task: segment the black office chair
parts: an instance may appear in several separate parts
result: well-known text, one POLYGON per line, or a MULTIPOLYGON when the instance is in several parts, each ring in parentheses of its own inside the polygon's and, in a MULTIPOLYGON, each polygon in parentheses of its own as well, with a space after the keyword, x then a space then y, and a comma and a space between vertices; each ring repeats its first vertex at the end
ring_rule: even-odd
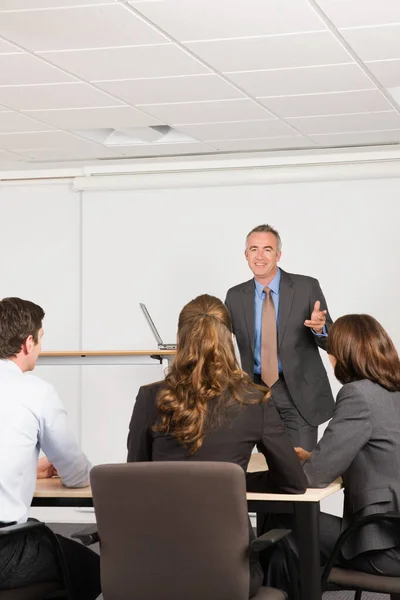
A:
MULTIPOLYGON (((244 471, 238 466, 230 463, 214 462, 153 462, 94 466, 91 472, 91 480, 98 532, 93 532, 93 528, 74 535, 86 545, 100 540, 101 577, 104 600, 220 600, 225 597, 231 600, 247 600, 249 593, 249 551, 258 551, 271 546, 289 534, 290 530, 273 530, 256 539, 249 550, 249 526, 244 471)), ((285 594, 279 590, 262 587, 253 600, 285 600, 285 594)))
POLYGON ((42 522, 32 519, 25 523, 6 526, 0 528, 0 541, 13 536, 40 530, 42 534, 49 538, 53 546, 54 550, 63 579, 63 585, 58 581, 49 581, 33 584, 23 587, 6 590, 0 590, 0 600, 49 600, 54 599, 73 600, 69 578, 62 550, 56 535, 42 522))
POLYGON ((361 600, 363 591, 375 592, 390 595, 391 600, 400 600, 400 577, 393 577, 369 574, 364 572, 333 566, 337 560, 342 547, 346 541, 363 527, 370 524, 389 523, 398 528, 400 527, 400 513, 392 512, 369 515, 356 521, 341 534, 323 571, 322 578, 322 589, 325 590, 332 584, 337 588, 355 591, 354 600, 361 600))

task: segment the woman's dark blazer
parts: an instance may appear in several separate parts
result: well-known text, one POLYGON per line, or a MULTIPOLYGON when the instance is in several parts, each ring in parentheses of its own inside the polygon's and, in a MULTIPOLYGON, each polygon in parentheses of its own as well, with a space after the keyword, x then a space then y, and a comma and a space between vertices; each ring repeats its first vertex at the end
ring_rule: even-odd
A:
MULTIPOLYGON (((164 385, 163 381, 140 387, 130 423, 128 439, 128 462, 147 461, 216 461, 231 462, 239 465, 246 471, 254 445, 265 455, 269 468, 268 472, 247 474, 247 487, 249 491, 277 492, 298 494, 305 492, 307 485, 305 476, 283 424, 272 401, 267 401, 242 405, 236 402, 231 403, 225 408, 218 421, 219 425, 207 430, 201 448, 193 454, 172 435, 153 431, 153 427, 159 417, 157 406, 157 397, 164 385)), ((251 560, 250 569, 251 573, 250 596, 256 593, 262 582, 262 574, 257 560, 251 560)), ((249 386, 246 395, 261 399, 263 393, 249 386)))

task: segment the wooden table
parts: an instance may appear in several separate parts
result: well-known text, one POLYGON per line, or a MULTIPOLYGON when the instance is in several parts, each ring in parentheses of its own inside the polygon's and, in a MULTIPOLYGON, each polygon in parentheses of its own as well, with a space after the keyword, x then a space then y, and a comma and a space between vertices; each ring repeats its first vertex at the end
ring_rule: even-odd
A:
MULTIPOLYGON (((53 478, 51 479, 41 479, 37 480, 37 484, 32 503, 32 506, 51 506, 74 507, 93 507, 92 494, 90 486, 85 488, 67 488, 62 485, 59 478, 53 478)), ((253 453, 248 468, 248 472, 257 471, 262 471, 267 469, 265 458, 261 453, 253 453)))
POLYGON ((37 480, 36 488, 31 506, 39 506, 44 507, 48 506, 57 507, 93 507, 92 491, 90 486, 82 488, 68 488, 64 486, 59 478, 55 477, 50 479, 41 479, 37 480))
MULTIPOLYGON (((294 533, 298 542, 299 554, 301 590, 301 600, 321 600, 319 533, 319 521, 320 501, 342 489, 342 480, 337 480, 325 488, 317 489, 309 488, 306 493, 297 495, 265 493, 247 493, 248 509, 260 515, 267 513, 285 513, 294 515, 296 525, 294 533)), ((63 486, 58 478, 38 480, 32 506, 87 507, 93 506, 91 487, 81 488, 67 488, 63 486)), ((254 454, 249 465, 249 471, 266 470, 266 464, 263 455, 254 454)))

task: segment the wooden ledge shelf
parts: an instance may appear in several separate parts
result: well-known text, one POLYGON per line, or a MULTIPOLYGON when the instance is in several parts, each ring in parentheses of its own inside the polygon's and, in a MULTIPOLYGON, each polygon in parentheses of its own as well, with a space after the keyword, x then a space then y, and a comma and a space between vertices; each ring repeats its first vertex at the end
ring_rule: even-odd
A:
POLYGON ((39 357, 82 357, 91 356, 95 357, 102 356, 149 356, 153 355, 162 356, 174 355, 177 351, 173 350, 163 350, 156 349, 152 350, 132 350, 128 351, 124 350, 98 350, 100 351, 92 350, 54 351, 46 351, 41 353, 39 357))

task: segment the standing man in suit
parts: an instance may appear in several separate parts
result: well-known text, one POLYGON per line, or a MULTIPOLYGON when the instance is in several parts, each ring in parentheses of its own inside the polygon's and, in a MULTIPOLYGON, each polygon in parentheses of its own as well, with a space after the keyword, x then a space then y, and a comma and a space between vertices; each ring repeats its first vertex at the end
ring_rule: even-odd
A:
POLYGON ((237 340, 243 369, 259 384, 265 384, 272 389, 273 399, 294 445, 311 451, 317 444, 318 425, 328 420, 332 416, 334 401, 326 372, 319 354, 318 347, 326 349, 328 330, 332 323, 322 291, 317 280, 310 277, 287 273, 278 267, 282 246, 279 233, 269 225, 259 225, 247 235, 245 255, 254 278, 228 290, 226 304, 232 319, 233 331, 237 340))

